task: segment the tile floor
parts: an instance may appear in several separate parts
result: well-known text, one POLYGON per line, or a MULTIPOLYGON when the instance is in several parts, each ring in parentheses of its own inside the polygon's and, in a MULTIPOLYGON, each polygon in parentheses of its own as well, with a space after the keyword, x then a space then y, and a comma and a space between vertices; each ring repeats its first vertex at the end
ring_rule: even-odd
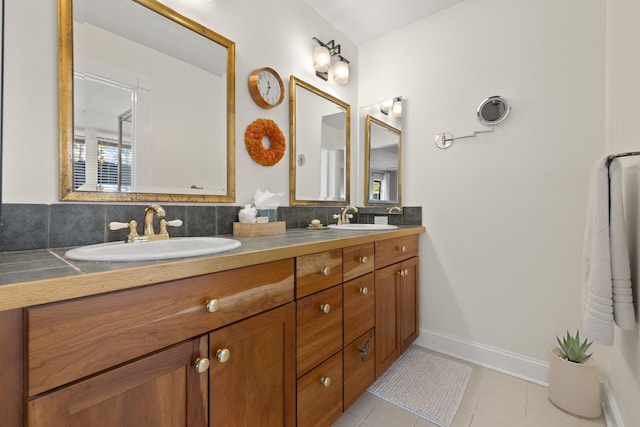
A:
MULTIPOLYGON (((606 426, 604 419, 588 420, 572 416, 557 408, 548 401, 546 387, 542 386, 482 367, 468 363, 474 369, 460 407, 451 427, 589 427, 606 426)), ((367 392, 334 423, 333 427, 430 427, 437 426, 379 398, 367 392)))

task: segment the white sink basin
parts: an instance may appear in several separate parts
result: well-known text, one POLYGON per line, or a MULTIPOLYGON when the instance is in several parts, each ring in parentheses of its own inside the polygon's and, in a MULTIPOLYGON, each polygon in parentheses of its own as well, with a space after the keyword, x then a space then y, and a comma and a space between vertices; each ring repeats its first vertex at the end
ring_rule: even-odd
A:
POLYGON ((399 228, 395 225, 385 224, 364 224, 350 223, 348 224, 339 224, 341 225, 334 224, 330 224, 326 227, 330 228, 342 230, 364 231, 387 230, 399 228))
POLYGON ((118 242, 113 242, 90 245, 69 250, 65 253, 65 257, 73 260, 92 261, 134 261, 157 260, 196 256, 209 255, 234 249, 241 246, 241 242, 234 239, 214 237, 177 237, 166 240, 130 243, 118 242))

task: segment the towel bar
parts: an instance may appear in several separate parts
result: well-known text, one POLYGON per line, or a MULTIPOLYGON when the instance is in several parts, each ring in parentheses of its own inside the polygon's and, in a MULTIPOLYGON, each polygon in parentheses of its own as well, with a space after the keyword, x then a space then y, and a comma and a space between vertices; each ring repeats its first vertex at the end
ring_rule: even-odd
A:
POLYGON ((610 163, 613 159, 621 157, 625 157, 630 156, 640 155, 640 151, 635 151, 631 152, 625 152, 609 155, 607 158, 608 163, 610 163))

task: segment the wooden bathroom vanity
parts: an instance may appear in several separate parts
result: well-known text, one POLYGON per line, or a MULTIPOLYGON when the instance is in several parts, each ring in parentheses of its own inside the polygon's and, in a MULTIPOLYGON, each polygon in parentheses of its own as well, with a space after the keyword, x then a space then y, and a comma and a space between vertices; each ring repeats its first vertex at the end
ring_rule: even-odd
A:
POLYGON ((0 286, 1 377, 0 424, 10 426, 143 426, 330 426, 418 336, 418 238, 424 227, 408 227, 384 232, 288 232, 285 237, 261 237, 259 246, 244 238, 241 250, 215 256, 151 263, 69 276, 0 286))

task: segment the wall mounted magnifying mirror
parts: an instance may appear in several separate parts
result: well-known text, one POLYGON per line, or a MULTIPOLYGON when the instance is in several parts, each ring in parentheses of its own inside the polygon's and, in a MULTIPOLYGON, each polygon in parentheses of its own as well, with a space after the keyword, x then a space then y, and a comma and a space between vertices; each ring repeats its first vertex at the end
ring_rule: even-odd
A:
POLYGON ((485 99, 480 105, 477 110, 477 117, 480 123, 486 126, 494 126, 503 122, 509 115, 511 108, 509 102, 504 98, 500 96, 492 96, 485 99))
POLYGON ((435 139, 435 143, 438 148, 445 149, 450 147, 455 140, 470 138, 475 138, 478 134, 494 132, 494 126, 503 123, 509 115, 511 107, 508 101, 504 98, 500 96, 491 96, 482 101, 477 110, 477 117, 480 123, 490 128, 486 130, 473 131, 472 135, 467 135, 455 137, 450 132, 442 132, 436 135, 435 139))
POLYGON ((120 201, 234 202, 235 196, 235 43, 155 0, 59 0, 60 200, 120 201))
POLYGON ((290 205, 338 205, 349 204, 350 198, 350 105, 291 75, 290 80, 290 205))

